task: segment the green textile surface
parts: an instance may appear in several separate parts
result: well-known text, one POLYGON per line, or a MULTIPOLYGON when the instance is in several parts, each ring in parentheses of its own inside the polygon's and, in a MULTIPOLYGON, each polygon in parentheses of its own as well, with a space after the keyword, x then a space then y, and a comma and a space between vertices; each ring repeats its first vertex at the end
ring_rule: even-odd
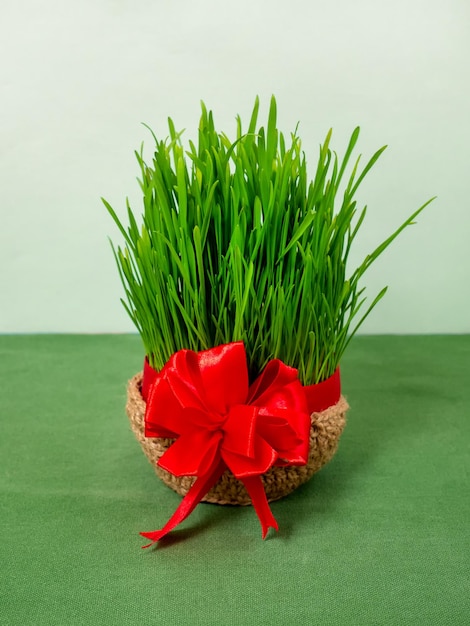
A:
POLYGON ((143 355, 138 336, 0 336, 1 410, 0 453, 0 568, 0 625, 160 624, 165 625, 294 625, 298 624, 381 625, 448 625, 470 623, 469 544, 470 336, 418 336, 356 337, 342 363, 343 390, 352 407, 337 455, 320 473, 290 496, 271 505, 281 529, 262 542, 258 520, 252 507, 239 508, 202 504, 167 541, 155 549, 141 550, 144 541, 137 532, 162 527, 181 499, 160 482, 133 437, 124 410, 126 380, 140 368, 143 355))

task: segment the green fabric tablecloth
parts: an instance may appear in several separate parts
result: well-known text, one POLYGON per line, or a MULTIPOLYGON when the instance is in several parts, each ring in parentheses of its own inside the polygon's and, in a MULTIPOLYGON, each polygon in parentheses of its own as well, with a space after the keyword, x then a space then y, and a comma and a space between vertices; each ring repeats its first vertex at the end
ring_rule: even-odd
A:
POLYGON ((162 527, 181 499, 158 480, 131 433, 124 411, 126 380, 141 367, 143 353, 138 336, 0 336, 0 530, 0 625, 156 624, 169 625, 314 625, 449 625, 470 623, 469 546, 470 336, 356 337, 342 363, 343 390, 351 406, 348 423, 333 461, 292 495, 271 505, 281 529, 263 541, 254 509, 201 504, 176 532, 156 549, 141 550, 142 539, 137 532, 162 527))

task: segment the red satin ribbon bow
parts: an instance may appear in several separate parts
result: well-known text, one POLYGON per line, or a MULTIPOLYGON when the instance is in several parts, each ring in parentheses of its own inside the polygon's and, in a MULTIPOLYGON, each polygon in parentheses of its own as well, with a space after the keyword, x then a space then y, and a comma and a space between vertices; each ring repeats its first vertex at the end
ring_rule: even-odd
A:
POLYGON ((160 372, 154 374, 151 385, 147 385, 148 394, 145 421, 145 436, 150 437, 176 438, 175 442, 167 449, 158 462, 159 466, 177 476, 197 476, 196 480, 166 525, 160 530, 141 534, 153 543, 161 539, 189 515, 227 468, 245 485, 261 523, 263 539, 270 527, 278 529, 277 523, 269 507, 260 476, 275 465, 303 465, 307 463, 309 449, 310 415, 308 395, 298 379, 298 371, 276 359, 269 362, 262 374, 249 386, 246 354, 243 342, 235 342, 197 353, 189 350, 181 350, 173 355, 160 372))

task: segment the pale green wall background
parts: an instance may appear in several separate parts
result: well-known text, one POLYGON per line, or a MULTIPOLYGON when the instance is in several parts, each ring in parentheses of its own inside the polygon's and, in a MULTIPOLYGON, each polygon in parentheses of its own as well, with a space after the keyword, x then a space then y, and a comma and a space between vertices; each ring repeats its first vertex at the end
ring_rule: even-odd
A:
POLYGON ((191 136, 197 124, 200 98, 214 111, 218 126, 232 133, 237 112, 247 119, 256 93, 261 97, 265 116, 271 93, 277 95, 280 128, 288 133, 299 120, 304 147, 313 167, 318 145, 331 125, 334 129, 334 147, 341 153, 355 124, 363 127, 359 149, 367 156, 386 142, 390 147, 362 189, 361 200, 369 205, 369 216, 354 257, 358 261, 428 197, 438 194, 438 199, 379 262, 364 282, 371 297, 386 283, 391 289, 362 332, 399 333, 469 332, 469 290, 470 66, 470 3, 466 0, 325 1, 309 0, 242 0, 224 2, 213 0, 42 0, 2 0, 0 6, 0 211, 0 332, 117 332, 134 330, 119 303, 121 288, 106 236, 119 237, 98 198, 103 195, 122 212, 126 194, 139 207, 138 172, 132 151, 150 137, 139 122, 144 121, 165 137, 168 114, 191 136))

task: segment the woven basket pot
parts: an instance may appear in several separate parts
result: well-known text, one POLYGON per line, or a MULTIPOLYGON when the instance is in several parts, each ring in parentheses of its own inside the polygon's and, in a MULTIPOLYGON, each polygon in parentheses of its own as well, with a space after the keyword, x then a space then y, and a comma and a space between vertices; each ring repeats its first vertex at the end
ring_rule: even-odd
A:
MULTIPOLYGON (((349 407, 342 395, 338 403, 321 412, 311 414, 310 445, 308 463, 304 466, 273 467, 261 477, 268 500, 273 501, 286 496, 306 481, 332 458, 337 448, 339 439, 345 425, 345 415, 349 407)), ((163 438, 147 438, 144 434, 144 421, 146 405, 141 393, 142 373, 138 373, 128 382, 126 411, 133 431, 145 454, 154 467, 159 478, 168 486, 184 497, 194 482, 196 477, 177 477, 156 465, 158 461, 174 440, 163 438)), ((251 500, 244 486, 228 469, 202 500, 209 503, 240 505, 251 505, 251 500)))

